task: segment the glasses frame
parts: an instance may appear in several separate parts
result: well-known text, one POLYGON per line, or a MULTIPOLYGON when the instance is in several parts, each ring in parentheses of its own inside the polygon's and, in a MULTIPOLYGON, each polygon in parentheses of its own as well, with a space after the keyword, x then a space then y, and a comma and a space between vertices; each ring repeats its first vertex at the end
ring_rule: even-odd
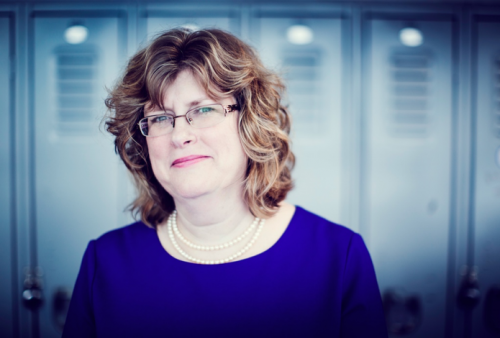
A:
POLYGON ((149 118, 154 117, 166 115, 173 117, 172 130, 175 128, 175 119, 182 117, 186 117, 185 118, 189 125, 192 125, 192 120, 188 119, 188 114, 192 111, 198 109, 202 107, 208 106, 221 105, 224 110, 224 117, 229 113, 236 111, 239 111, 240 108, 238 104, 234 104, 225 106, 219 103, 215 103, 213 104, 209 104, 196 107, 188 110, 186 114, 180 115, 172 115, 165 112, 161 114, 157 114, 148 116, 141 118, 137 124, 137 126, 141 132, 142 135, 146 137, 154 137, 166 135, 172 132, 170 132, 165 134, 154 136, 146 135, 141 127, 141 123, 149 118))

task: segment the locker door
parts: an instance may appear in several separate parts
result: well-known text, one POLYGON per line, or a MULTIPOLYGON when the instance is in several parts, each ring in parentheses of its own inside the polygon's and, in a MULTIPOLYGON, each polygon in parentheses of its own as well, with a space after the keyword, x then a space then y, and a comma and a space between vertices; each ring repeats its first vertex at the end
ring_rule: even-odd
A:
POLYGON ((238 23, 233 12, 226 7, 217 9, 211 8, 204 10, 197 8, 186 8, 184 9, 176 9, 168 10, 149 8, 146 13, 146 28, 147 38, 150 39, 160 32, 177 27, 184 27, 193 29, 206 28, 217 28, 232 32, 234 34, 239 34, 238 23))
POLYGON ((500 187, 500 16, 496 16, 494 22, 476 22, 477 40, 477 45, 475 61, 476 81, 474 109, 475 127, 475 136, 473 149, 475 156, 474 184, 473 225, 475 229, 474 244, 474 263, 477 267, 478 277, 481 293, 481 303, 474 311, 473 332, 472 337, 500 337, 500 187))
POLYGON ((99 125, 106 110, 103 99, 107 96, 106 89, 113 85, 124 63, 120 41, 124 41, 122 22, 116 13, 96 12, 83 14, 75 12, 61 12, 55 15, 36 11, 34 21, 34 106, 33 113, 35 138, 36 222, 37 241, 36 250, 38 265, 42 270, 37 272, 42 277, 45 302, 40 312, 40 329, 42 337, 59 337, 64 323, 70 292, 74 284, 85 248, 90 239, 96 238, 107 231, 132 222, 122 211, 130 201, 122 198, 129 182, 121 172, 122 165, 115 153, 111 138, 99 125))
POLYGON ((368 71, 365 75, 370 100, 365 102, 365 162, 364 166, 366 182, 363 193, 364 202, 362 225, 369 243, 380 287, 383 293, 389 332, 393 334, 409 334, 413 337, 444 337, 446 281, 450 203, 452 116, 452 23, 447 21, 399 21, 373 18, 365 25, 370 34, 366 64, 368 71))
POLYGON ((341 222, 341 145, 342 69, 342 21, 339 15, 332 14, 331 19, 323 15, 319 18, 303 17, 299 11, 295 19, 293 13, 288 18, 278 13, 263 13, 262 17, 255 19, 256 32, 253 40, 257 42, 259 52, 263 62, 266 66, 282 75, 287 87, 287 95, 285 99, 292 117, 292 149, 296 156, 296 165, 292 174, 295 186, 286 199, 291 203, 302 206, 332 221, 341 222))
POLYGON ((10 19, 0 13, 0 55, 0 122, 0 165, 0 280, 0 336, 5 337, 10 337, 14 335, 13 328, 13 313, 12 264, 13 260, 12 253, 12 242, 11 231, 13 222, 13 218, 12 210, 14 201, 12 199, 12 184, 13 178, 12 163, 12 154, 11 150, 13 145, 11 142, 13 131, 11 100, 12 91, 11 74, 11 44, 10 19))

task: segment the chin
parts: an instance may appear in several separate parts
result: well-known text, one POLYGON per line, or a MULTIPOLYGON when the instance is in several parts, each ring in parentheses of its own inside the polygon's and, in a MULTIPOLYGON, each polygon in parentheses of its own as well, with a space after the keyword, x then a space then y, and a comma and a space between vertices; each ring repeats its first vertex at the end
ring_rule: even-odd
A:
POLYGON ((169 186, 171 187, 164 187, 167 192, 174 198, 193 199, 208 194, 213 190, 208 187, 204 185, 200 186, 200 185, 193 186, 191 183, 187 185, 176 185, 175 187, 169 186))

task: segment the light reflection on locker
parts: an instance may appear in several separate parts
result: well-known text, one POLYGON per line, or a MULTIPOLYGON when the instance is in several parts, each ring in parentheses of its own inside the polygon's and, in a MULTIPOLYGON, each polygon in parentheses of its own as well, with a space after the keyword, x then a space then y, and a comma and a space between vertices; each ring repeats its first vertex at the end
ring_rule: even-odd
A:
POLYGON ((83 252, 89 240, 109 230, 130 222, 130 218, 122 213, 128 201, 120 198, 128 181, 120 172, 120 164, 111 140, 98 128, 105 111, 104 100, 106 93, 104 85, 112 86, 124 61, 120 45, 120 19, 114 15, 107 17, 80 17, 76 18, 68 17, 34 17, 34 62, 35 100, 33 116, 35 129, 36 221, 37 230, 38 264, 43 270, 44 293, 45 303, 41 310, 40 330, 43 337, 59 337, 65 315, 58 312, 65 310, 53 308, 53 299, 60 287, 71 289, 74 284, 83 252), (80 44, 69 44, 65 38, 65 30, 77 24, 88 28, 88 36, 80 44))
POLYGON ((474 66, 477 77, 476 81, 474 109, 475 116, 474 145, 475 162, 474 193, 475 198, 471 207, 473 216, 474 238, 474 264, 477 268, 479 282, 481 293, 481 302, 474 311, 473 337, 500 337, 500 319, 499 315, 500 303, 500 237, 500 160, 499 156, 500 146, 500 16, 495 16, 491 23, 480 19, 476 22, 477 30, 476 42, 478 47, 474 66))
POLYGON ((362 227, 367 230, 364 237, 369 243, 381 290, 385 295, 386 314, 390 333, 413 333, 411 337, 436 337, 444 335, 444 325, 443 316, 446 312, 446 278, 449 228, 452 118, 452 23, 445 21, 412 21, 410 27, 408 21, 386 20, 382 18, 368 21, 367 26, 371 38, 367 47, 370 53, 366 55, 367 76, 370 80, 367 89, 370 99, 365 106, 365 171, 366 183, 362 198, 364 197, 362 227), (403 28, 416 28, 423 36, 423 44, 410 47, 403 44, 400 33, 403 28))
POLYGON ((342 145, 341 118, 342 96, 342 64, 342 20, 339 15, 332 14, 331 18, 304 17, 297 14, 301 19, 283 17, 270 12, 255 20, 258 34, 252 38, 257 42, 259 52, 264 64, 283 76, 288 91, 286 99, 292 119, 292 148, 297 158, 296 165, 293 173, 295 188, 289 193, 287 200, 292 203, 305 206, 310 210, 332 221, 341 223, 341 153, 342 145), (313 35, 310 43, 300 44, 292 44, 293 38, 288 35, 296 26, 308 28, 313 35))

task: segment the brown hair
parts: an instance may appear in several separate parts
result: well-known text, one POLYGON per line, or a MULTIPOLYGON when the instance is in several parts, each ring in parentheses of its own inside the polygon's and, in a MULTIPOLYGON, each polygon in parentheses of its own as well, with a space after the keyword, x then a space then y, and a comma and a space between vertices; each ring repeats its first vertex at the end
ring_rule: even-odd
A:
POLYGON ((290 148, 290 117, 285 107, 281 105, 281 96, 284 91, 284 84, 278 76, 265 68, 252 48, 230 33, 216 29, 191 30, 180 28, 167 31, 159 35, 147 46, 138 52, 130 59, 124 74, 106 99, 106 105, 111 113, 106 123, 107 130, 115 136, 115 149, 133 176, 139 194, 129 207, 134 216, 140 213, 142 221, 153 227, 164 221, 175 208, 173 198, 167 193, 154 176, 149 159, 146 141, 137 126, 138 121, 143 117, 145 105, 152 105, 164 109, 162 95, 166 87, 173 82, 181 71, 188 69, 196 76, 210 97, 217 97, 221 94, 235 97, 240 107, 238 126, 241 143, 248 158, 248 164, 244 186, 244 198, 251 212, 258 217, 270 217, 292 187, 291 173, 295 160, 290 148))

